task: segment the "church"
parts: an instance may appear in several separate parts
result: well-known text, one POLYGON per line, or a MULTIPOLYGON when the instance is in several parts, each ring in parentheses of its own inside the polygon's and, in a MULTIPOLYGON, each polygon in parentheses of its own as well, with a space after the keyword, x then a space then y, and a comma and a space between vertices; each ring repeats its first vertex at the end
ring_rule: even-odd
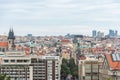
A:
POLYGON ((14 45, 15 38, 13 29, 10 29, 8 34, 7 41, 2 40, 4 41, 0 41, 0 52, 4 52, 8 50, 14 50, 15 48, 15 43, 14 45))

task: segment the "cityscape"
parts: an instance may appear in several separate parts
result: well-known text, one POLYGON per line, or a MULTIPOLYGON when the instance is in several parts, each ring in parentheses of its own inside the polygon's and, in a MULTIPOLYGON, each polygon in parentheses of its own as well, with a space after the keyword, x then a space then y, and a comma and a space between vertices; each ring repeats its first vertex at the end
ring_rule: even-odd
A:
POLYGON ((0 80, 120 80, 120 0, 0 0, 0 80))
POLYGON ((14 29, 10 27, 8 34, 9 35, 4 34, 0 35, 0 71, 1 75, 0 76, 0 80, 51 80, 120 80, 120 71, 119 73, 120 67, 120 52, 119 54, 120 48, 119 50, 120 44, 120 37, 117 30, 113 30, 111 29, 109 30, 109 34, 106 35, 105 36, 103 32, 95 30, 91 31, 92 36, 85 36, 81 34, 67 34, 64 36, 33 36, 32 34, 28 34, 25 36, 15 36, 14 29), (2 79, 5 78, 7 79, 2 79))

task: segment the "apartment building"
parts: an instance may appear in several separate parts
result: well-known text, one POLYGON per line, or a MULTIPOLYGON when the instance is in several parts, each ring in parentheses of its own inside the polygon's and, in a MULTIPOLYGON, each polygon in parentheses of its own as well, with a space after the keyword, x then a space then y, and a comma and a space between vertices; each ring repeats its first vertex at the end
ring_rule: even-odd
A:
POLYGON ((59 63, 60 61, 59 56, 40 56, 33 54, 29 55, 25 55, 24 52, 13 51, 11 52, 6 52, 4 56, 1 57, 0 66, 0 72, 1 74, 5 74, 11 78, 11 80, 60 80, 60 63, 59 63))
POLYGON ((104 60, 102 64, 102 66, 99 70, 100 74, 100 80, 108 80, 106 79, 115 80, 120 80, 120 53, 112 52, 108 52, 105 56, 104 60))
POLYGON ((78 70, 79 80, 98 80, 99 78, 99 74, 98 61, 97 59, 85 58, 81 58, 85 60, 79 60, 78 67, 79 72, 78 70))

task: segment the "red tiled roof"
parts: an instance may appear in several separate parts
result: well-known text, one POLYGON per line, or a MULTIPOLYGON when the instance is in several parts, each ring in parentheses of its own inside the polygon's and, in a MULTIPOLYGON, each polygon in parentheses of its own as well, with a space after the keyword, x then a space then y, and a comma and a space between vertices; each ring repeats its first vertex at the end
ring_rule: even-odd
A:
POLYGON ((8 47, 8 42, 0 42, 0 46, 3 47, 8 47))
POLYGON ((63 43, 69 43, 71 41, 69 40, 65 39, 60 41, 63 43))
POLYGON ((85 56, 81 56, 80 58, 81 60, 85 60, 87 58, 85 56))
POLYGON ((22 47, 20 46, 16 46, 17 51, 18 50, 22 50, 22 47))
POLYGON ((29 47, 25 47, 24 50, 26 51, 30 51, 30 48, 29 47))
POLYGON ((25 50, 25 54, 28 55, 30 54, 30 48, 29 47, 25 47, 24 50, 25 50))
POLYGON ((120 70, 120 61, 113 61, 112 58, 111 54, 107 54, 108 62, 109 60, 109 65, 112 70, 120 70))

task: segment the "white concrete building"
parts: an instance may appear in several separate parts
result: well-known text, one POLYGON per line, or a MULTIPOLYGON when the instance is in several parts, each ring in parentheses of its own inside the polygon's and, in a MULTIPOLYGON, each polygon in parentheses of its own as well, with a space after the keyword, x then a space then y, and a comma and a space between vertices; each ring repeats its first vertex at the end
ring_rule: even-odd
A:
POLYGON ((25 55, 24 52, 17 52, 13 51, 15 52, 6 52, 4 57, 3 55, 1 58, 0 69, 0 73, 3 74, 7 74, 5 75, 10 76, 11 80, 60 80, 60 61, 59 56, 38 56, 34 54, 32 54, 28 56, 25 55))

